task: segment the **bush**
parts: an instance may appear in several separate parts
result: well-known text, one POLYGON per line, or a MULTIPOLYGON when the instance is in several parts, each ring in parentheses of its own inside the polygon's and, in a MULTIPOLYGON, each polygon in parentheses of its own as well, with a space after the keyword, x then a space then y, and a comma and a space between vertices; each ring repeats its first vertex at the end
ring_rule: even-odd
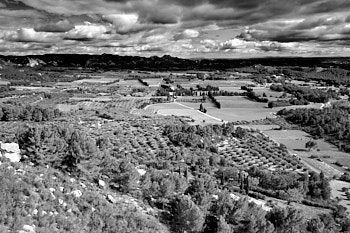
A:
POLYGON ((323 202, 315 202, 310 200, 304 199, 302 202, 302 204, 315 207, 325 208, 329 209, 333 209, 334 207, 330 205, 322 203, 323 202))
POLYGON ((254 198, 259 199, 265 200, 266 198, 266 196, 262 194, 257 192, 251 192, 253 191, 249 192, 249 196, 254 198))

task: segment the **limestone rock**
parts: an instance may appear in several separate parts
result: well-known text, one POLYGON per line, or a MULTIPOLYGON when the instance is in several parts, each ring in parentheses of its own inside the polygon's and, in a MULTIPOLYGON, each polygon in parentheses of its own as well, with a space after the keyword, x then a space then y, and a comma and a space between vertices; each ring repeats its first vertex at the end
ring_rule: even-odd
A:
POLYGON ((7 158, 12 162, 19 162, 21 158, 19 146, 17 143, 6 143, 0 142, 0 147, 1 155, 7 158))

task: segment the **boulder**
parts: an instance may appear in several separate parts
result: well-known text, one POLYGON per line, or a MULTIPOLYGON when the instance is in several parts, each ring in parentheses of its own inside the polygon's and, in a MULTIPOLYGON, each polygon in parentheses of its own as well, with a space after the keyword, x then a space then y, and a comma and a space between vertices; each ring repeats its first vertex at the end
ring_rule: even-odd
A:
POLYGON ((21 158, 19 146, 17 143, 6 143, 0 142, 0 147, 1 155, 7 158, 12 162, 19 162, 21 158))
POLYGON ((23 230, 18 231, 18 233, 35 233, 35 228, 34 224, 33 226, 28 225, 24 225, 22 229, 23 230))
POLYGON ((142 176, 146 174, 146 170, 141 168, 138 168, 136 169, 140 176, 142 176))

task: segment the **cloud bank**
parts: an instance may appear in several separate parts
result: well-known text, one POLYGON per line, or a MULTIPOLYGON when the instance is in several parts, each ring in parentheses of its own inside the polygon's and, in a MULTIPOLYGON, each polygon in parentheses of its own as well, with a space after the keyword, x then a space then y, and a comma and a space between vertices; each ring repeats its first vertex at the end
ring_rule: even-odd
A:
POLYGON ((108 53, 126 55, 136 55, 147 56, 168 54, 183 57, 219 57, 302 56, 341 56, 348 55, 350 36, 350 0, 305 0, 301 1, 277 0, 168 0, 64 0, 57 1, 46 0, 0 0, 0 53, 7 54, 55 53, 108 53))

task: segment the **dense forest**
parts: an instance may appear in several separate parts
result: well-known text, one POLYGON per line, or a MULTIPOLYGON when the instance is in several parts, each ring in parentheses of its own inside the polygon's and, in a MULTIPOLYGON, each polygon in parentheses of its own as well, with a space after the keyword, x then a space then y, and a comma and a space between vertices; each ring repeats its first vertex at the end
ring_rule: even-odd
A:
POLYGON ((287 76, 297 80, 307 81, 314 80, 323 82, 327 84, 328 85, 335 85, 337 86, 342 85, 346 85, 348 86, 350 81, 350 77, 349 79, 350 74, 348 70, 339 68, 330 68, 319 71, 316 71, 318 70, 314 68, 302 69, 304 70, 297 69, 293 68, 295 69, 285 69, 281 72, 287 76))
POLYGON ((291 94, 297 99, 300 101, 305 102, 305 101, 319 103, 324 103, 328 102, 330 98, 335 98, 338 96, 336 92, 330 91, 325 92, 325 91, 318 89, 312 89, 308 87, 303 87, 293 84, 289 84, 283 83, 285 84, 278 84, 280 85, 272 84, 270 87, 271 90, 279 92, 285 92, 291 94))
POLYGON ((26 106, 20 105, 22 106, 8 105, 9 104, 0 106, 0 121, 33 121, 38 122, 47 121, 51 121, 56 118, 60 116, 62 116, 62 114, 58 109, 54 109, 43 107, 27 105, 26 106))

